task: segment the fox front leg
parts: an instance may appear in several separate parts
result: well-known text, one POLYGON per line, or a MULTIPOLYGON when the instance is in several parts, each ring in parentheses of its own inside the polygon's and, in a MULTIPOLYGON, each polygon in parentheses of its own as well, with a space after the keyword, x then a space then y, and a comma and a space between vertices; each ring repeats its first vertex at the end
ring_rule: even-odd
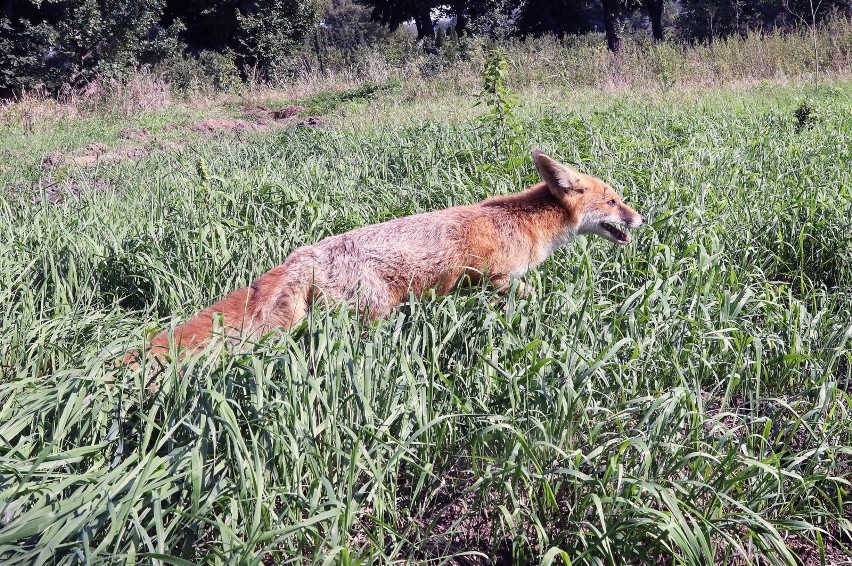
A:
POLYGON ((496 291, 501 294, 508 294, 512 286, 512 281, 517 281, 515 295, 519 298, 527 298, 532 294, 533 290, 530 286, 520 280, 514 279, 509 275, 503 275, 499 276, 493 277, 490 280, 496 291))

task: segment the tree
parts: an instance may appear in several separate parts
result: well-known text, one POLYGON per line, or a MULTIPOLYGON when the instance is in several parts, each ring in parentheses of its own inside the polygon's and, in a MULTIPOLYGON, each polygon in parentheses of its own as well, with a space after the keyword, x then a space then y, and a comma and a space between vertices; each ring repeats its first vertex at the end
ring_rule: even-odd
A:
POLYGON ((79 86, 97 76, 120 77, 142 65, 156 63, 187 48, 197 53, 206 50, 227 54, 238 67, 248 65, 268 77, 274 74, 282 55, 302 46, 305 38, 317 25, 324 0, 17 0, 4 0, 0 7, 0 96, 6 96, 22 90, 43 87, 55 91, 65 84, 79 86))
POLYGON ((803 25, 813 32, 812 24, 817 25, 834 12, 849 13, 852 4, 851 0, 780 0, 681 0, 682 9, 678 19, 679 34, 686 39, 711 41, 715 38, 747 33, 752 30, 788 29, 798 24, 803 25))
POLYGON ((608 48, 611 52, 616 53, 620 50, 621 42, 620 30, 621 26, 621 5, 619 0, 602 0, 603 16, 608 48))
POLYGON ((808 10, 797 9, 790 0, 781 0, 786 11, 798 19, 809 30, 812 40, 814 63, 814 84, 818 82, 820 73, 819 52, 817 34, 817 19, 823 0, 808 0, 808 10))
POLYGON ((599 21, 598 11, 599 7, 595 2, 588 0, 529 0, 521 4, 515 25, 520 35, 539 35, 550 33, 562 37, 566 34, 588 33, 595 30, 599 21))
POLYGON ((662 18, 664 7, 664 0, 641 0, 644 7, 648 14, 652 29, 652 36, 654 40, 659 41, 663 39, 663 33, 662 18))
POLYGON ((738 31, 745 20, 743 12, 742 0, 683 0, 683 10, 679 19, 679 25, 685 38, 712 41, 716 38, 732 35, 738 31))
MULTIPOLYGON (((455 32, 460 35, 470 32, 470 26, 478 24, 484 19, 488 19, 494 12, 511 11, 507 6, 517 7, 518 0, 374 0, 355 0, 372 8, 372 18, 395 29, 403 23, 414 20, 418 39, 434 36, 434 24, 433 15, 455 18, 455 32)), ((536 0, 547 4, 546 0, 536 0)))
POLYGON ((96 76, 119 76, 140 65, 156 61, 178 49, 177 33, 180 29, 179 25, 166 28, 159 23, 166 0, 26 0, 13 3, 7 0, 0 15, 0 95, 5 96, 26 89, 41 87, 54 91, 64 84, 80 85, 96 76))
POLYGON ((237 36, 238 42, 236 52, 242 64, 261 70, 266 77, 271 78, 275 75, 282 55, 292 51, 296 46, 301 44, 318 23, 321 15, 321 7, 316 0, 253 0, 241 4, 237 17, 239 28, 237 36))
POLYGON ((363 4, 372 8, 372 15, 373 19, 389 26, 393 29, 408 21, 413 20, 417 30, 417 39, 423 39, 434 35, 434 24, 431 13, 433 9, 441 5, 434 0, 360 0, 363 4))
POLYGON ((520 35, 552 33, 561 37, 567 34, 585 33, 600 30, 601 22, 606 35, 608 49, 614 53, 620 49, 621 39, 620 35, 622 22, 621 14, 624 7, 621 0, 528 0, 521 5, 516 23, 520 35))
POLYGON ((465 0, 455 0, 450 4, 451 10, 456 19, 455 27, 458 34, 462 34, 467 33, 469 13, 469 2, 465 0))
POLYGON ((192 51, 210 50, 222 53, 233 53, 235 65, 253 67, 263 75, 268 77, 274 74, 281 56, 302 45, 305 39, 315 28, 325 7, 323 0, 164 0, 167 2, 163 17, 164 22, 180 21, 186 30, 180 35, 192 51))
POLYGON ((352 0, 332 0, 322 17, 321 25, 317 27, 316 32, 320 32, 324 44, 344 52, 351 52, 361 47, 375 44, 387 38, 388 34, 388 28, 372 20, 370 16, 370 10, 362 5, 356 3, 352 0))

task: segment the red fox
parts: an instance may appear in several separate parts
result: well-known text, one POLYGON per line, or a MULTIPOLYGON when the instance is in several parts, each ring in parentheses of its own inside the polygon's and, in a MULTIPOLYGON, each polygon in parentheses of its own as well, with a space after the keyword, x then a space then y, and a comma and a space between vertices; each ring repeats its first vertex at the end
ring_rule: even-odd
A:
MULTIPOLYGON (((420 294, 433 288, 437 294, 446 294, 462 282, 487 283, 504 293, 529 270, 577 235, 595 234, 618 244, 627 244, 631 238, 624 228, 637 228, 645 222, 642 216, 624 203, 609 185, 560 163, 538 150, 531 152, 542 182, 516 194, 492 197, 480 203, 413 215, 359 228, 295 250, 283 263, 264 274, 246 288, 238 289, 179 326, 174 330, 174 342, 183 350, 199 348, 213 336, 214 318, 221 315, 226 335, 260 336, 276 328, 287 329, 300 322, 314 302, 347 302, 372 319, 386 317, 410 292, 420 294)), ((169 352, 169 335, 164 331, 150 341, 150 354, 169 352)), ((529 290, 519 281, 516 292, 524 296, 529 290)))

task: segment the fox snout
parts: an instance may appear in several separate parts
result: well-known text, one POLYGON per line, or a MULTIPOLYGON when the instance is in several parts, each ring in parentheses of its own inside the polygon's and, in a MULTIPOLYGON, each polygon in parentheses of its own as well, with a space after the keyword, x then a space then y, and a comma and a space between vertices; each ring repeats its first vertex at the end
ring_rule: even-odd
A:
POLYGON ((626 205, 622 205, 625 210, 622 213, 622 218, 624 225, 632 229, 640 227, 645 223, 645 218, 640 214, 630 207, 626 205))
POLYGON ((624 228, 631 229, 640 227, 644 222, 644 217, 628 206, 622 203, 618 203, 614 209, 600 215, 590 231, 612 242, 623 245, 631 242, 631 236, 624 228))

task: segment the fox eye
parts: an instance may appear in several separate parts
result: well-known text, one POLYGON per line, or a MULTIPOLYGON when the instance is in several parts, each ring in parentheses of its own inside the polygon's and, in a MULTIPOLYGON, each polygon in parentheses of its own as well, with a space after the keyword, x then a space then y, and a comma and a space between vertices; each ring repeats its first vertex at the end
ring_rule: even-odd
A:
POLYGON ((613 200, 609 200, 607 204, 609 204, 611 206, 616 206, 616 204, 617 204, 615 199, 611 199, 613 200))

